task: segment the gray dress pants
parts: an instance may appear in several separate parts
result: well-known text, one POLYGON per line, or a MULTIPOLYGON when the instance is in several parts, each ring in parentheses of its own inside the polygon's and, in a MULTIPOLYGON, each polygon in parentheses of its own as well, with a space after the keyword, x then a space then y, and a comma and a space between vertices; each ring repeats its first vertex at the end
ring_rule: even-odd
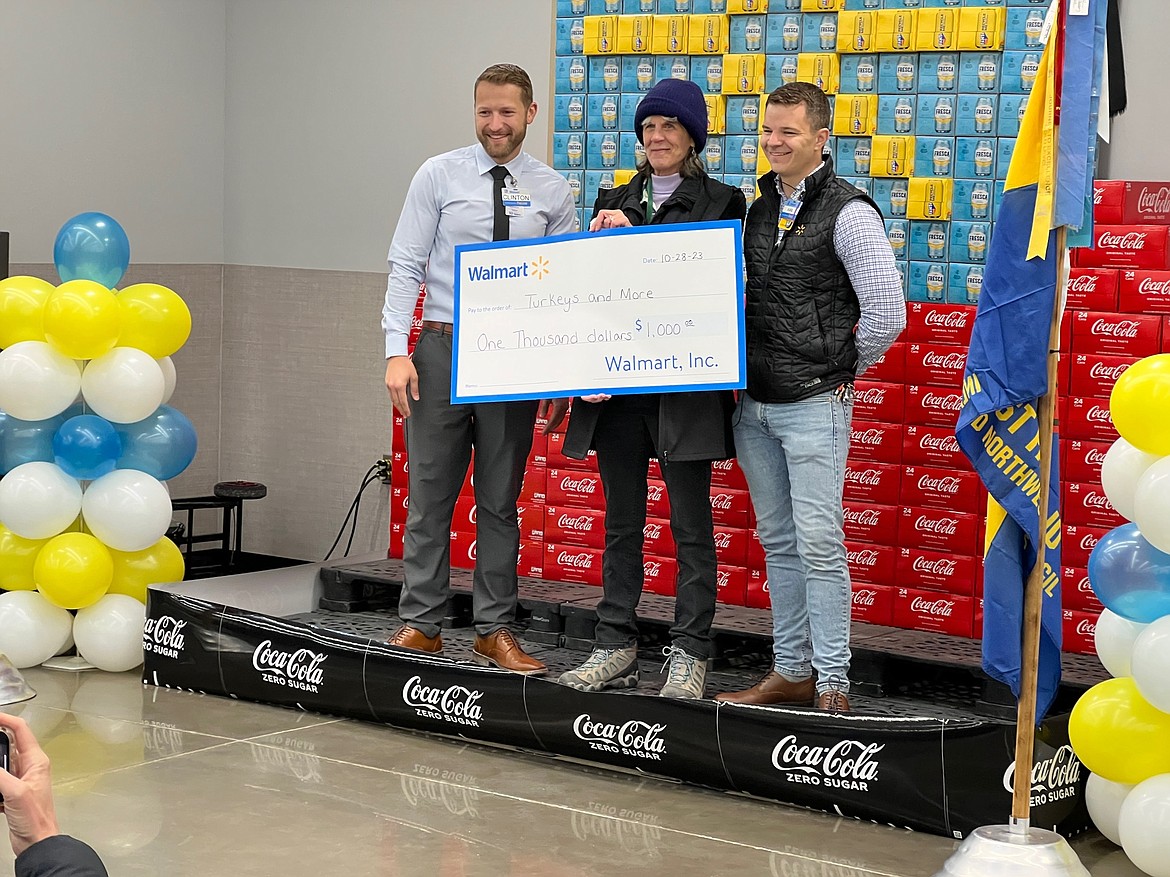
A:
POLYGON ((514 623, 516 612, 519 533, 516 507, 532 442, 538 401, 450 404, 452 336, 424 328, 414 350, 413 361, 419 376, 419 401, 411 400, 411 416, 404 421, 409 465, 409 504, 404 537, 404 584, 398 609, 402 621, 429 636, 438 635, 448 599, 450 563, 450 531, 454 508, 474 449, 473 487, 477 508, 476 566, 474 571, 473 610, 476 631, 482 637, 514 623))

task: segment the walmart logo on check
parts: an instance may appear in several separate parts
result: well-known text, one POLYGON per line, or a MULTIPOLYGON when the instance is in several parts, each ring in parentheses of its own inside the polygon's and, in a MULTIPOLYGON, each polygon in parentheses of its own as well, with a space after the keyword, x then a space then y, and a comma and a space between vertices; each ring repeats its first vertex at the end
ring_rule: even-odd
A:
POLYGON ((505 265, 468 266, 468 281, 491 281, 505 279, 525 278, 532 277, 539 280, 551 271, 548 260, 542 256, 529 263, 527 262, 505 265))

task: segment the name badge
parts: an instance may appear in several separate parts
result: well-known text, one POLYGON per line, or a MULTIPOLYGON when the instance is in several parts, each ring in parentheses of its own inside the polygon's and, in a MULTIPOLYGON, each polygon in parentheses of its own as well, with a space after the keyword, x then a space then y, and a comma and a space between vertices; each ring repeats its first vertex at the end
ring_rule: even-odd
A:
POLYGON ((777 225, 780 239, 791 228, 802 203, 801 199, 793 197, 787 199, 782 206, 777 225))
POLYGON ((517 188, 505 188, 502 192, 502 201, 505 207, 505 213, 509 216, 522 216, 524 211, 531 207, 531 195, 525 190, 517 188))

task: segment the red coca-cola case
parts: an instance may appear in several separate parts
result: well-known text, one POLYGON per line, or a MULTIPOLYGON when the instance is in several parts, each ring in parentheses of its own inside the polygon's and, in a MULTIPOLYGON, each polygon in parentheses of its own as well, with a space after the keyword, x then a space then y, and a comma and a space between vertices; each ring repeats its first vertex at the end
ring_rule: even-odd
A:
POLYGON ((569 506, 545 506, 544 537, 546 541, 567 545, 577 545, 597 549, 603 549, 605 544, 605 512, 600 510, 569 506))
POLYGON ((643 550, 645 554, 670 557, 675 556, 675 545, 670 527, 669 520, 656 518, 647 518, 643 531, 643 550))
POLYGON ((602 585, 602 550, 545 542, 544 547, 544 577, 551 581, 580 583, 598 586, 602 585))
POLYGON ((585 508, 604 509, 604 496, 599 474, 582 470, 548 469, 547 474, 546 501, 547 505, 566 505, 585 508))
POLYGON ((1122 270, 1120 274, 1117 310, 1127 313, 1149 314, 1153 313, 1170 314, 1170 271, 1148 271, 1122 270))
POLYGON ((862 461, 851 457, 846 466, 844 480, 844 499, 849 501, 866 502, 888 505, 896 505, 899 501, 900 484, 902 468, 896 464, 886 464, 862 461))
POLYGON ((405 523, 409 506, 409 493, 406 486, 392 486, 390 492, 390 518, 391 522, 397 521, 405 523))
POLYGON ((894 506, 878 505, 868 503, 845 501, 843 505, 844 534, 847 540, 893 546, 897 544, 898 508, 894 506))
POLYGON ((901 546, 913 546, 963 555, 974 555, 978 553, 980 519, 975 514, 964 514, 937 508, 902 506, 898 520, 897 543, 901 546))
POLYGON ((527 468, 524 477, 523 485, 518 499, 519 503, 542 504, 547 501, 546 486, 546 478, 547 468, 533 465, 527 468))
POLYGON ((1077 267, 1106 267, 1154 270, 1169 270, 1168 245, 1170 241, 1170 227, 1163 225, 1124 225, 1096 225, 1094 229, 1094 246, 1090 248, 1078 248, 1074 250, 1077 267))
POLYGON ((404 522, 391 521, 388 557, 402 559, 404 552, 404 534, 405 526, 404 522))
POLYGON ((739 528, 746 529, 753 523, 750 497, 747 490, 738 490, 720 489, 712 487, 710 498, 714 524, 719 527, 739 528))
MULTIPOLYGON (((521 541, 544 541, 545 506, 540 503, 517 503, 518 521, 521 541)), ((474 497, 460 496, 456 503, 451 522, 451 530, 466 533, 476 534, 476 522, 477 508, 474 497)))
POLYGON ((748 549, 749 531, 745 528, 735 527, 715 526, 714 533, 717 560, 720 565, 731 567, 746 567, 748 549))
POLYGON ((766 556, 757 530, 753 528, 747 531, 747 566, 749 570, 761 570, 765 569, 766 563, 766 556))
POLYGON ((902 586, 926 590, 936 590, 962 596, 973 596, 980 570, 979 558, 971 555, 954 555, 947 552, 904 546, 898 548, 897 565, 897 581, 902 586))
POLYGON ((546 436, 546 454, 548 468, 561 469, 582 469, 597 473, 598 467, 596 452, 590 449, 585 460, 581 460, 565 456, 563 450, 566 433, 556 432, 546 436))
POLYGON ((766 572, 761 569, 749 568, 747 573, 746 604, 750 608, 767 609, 771 608, 769 589, 766 572))
POLYGON ((1101 470, 1105 456, 1111 447, 1111 443, 1076 439, 1066 439, 1061 442, 1060 457, 1062 480, 1090 483, 1100 483, 1101 470))
POLYGON ((847 557, 851 580, 855 582, 864 582, 881 585, 892 585, 896 583, 897 551, 896 547, 846 541, 847 557))
POLYGON ((643 563, 644 572, 643 587, 645 592, 666 596, 675 596, 678 571, 677 561, 673 558, 656 556, 645 556, 643 563))
POLYGON ((853 420, 851 427, 851 440, 848 455, 849 460, 898 465, 902 460, 901 425, 853 420))
POLYGON ((1117 380, 1138 358, 1109 354, 1093 354, 1077 353, 1070 356, 1069 375, 1067 391, 1070 395, 1108 399, 1117 380))
POLYGON ((895 590, 893 601, 893 626, 903 628, 930 631, 971 638, 974 627, 974 598, 898 586, 895 590))
POLYGON ((1125 519, 1115 510, 1100 484, 1086 484, 1078 482, 1065 482, 1062 486, 1062 518, 1068 524, 1112 528, 1126 523, 1125 519))
POLYGON ((409 462, 405 449, 392 451, 391 460, 391 484, 397 486, 407 488, 409 484, 409 462))
POLYGON ((962 403, 962 390, 958 387, 944 387, 912 384, 906 387, 905 408, 905 422, 909 424, 954 428, 962 403))
POLYGON ((1064 399, 1060 424, 1060 430, 1062 437, 1091 440, 1110 444, 1118 438, 1118 433, 1112 422, 1108 399, 1069 396, 1064 399))
POLYGON ((1170 183, 1163 181, 1124 181, 1122 185, 1121 224, 1147 225, 1170 224, 1170 183))
POLYGON ((476 549, 477 541, 475 532, 463 532, 452 530, 450 537, 450 564, 452 568, 463 569, 474 569, 476 560, 476 549))
POLYGON ((1067 289, 1066 306, 1071 309, 1097 311, 1112 311, 1118 309, 1119 269, 1111 268, 1071 268, 1067 289))
POLYGON ((941 304, 922 302, 908 302, 907 307, 907 327, 902 337, 907 342, 956 345, 966 348, 970 342, 974 321, 975 309, 965 305, 941 304))
POLYGON ((727 565, 721 563, 717 570, 717 602, 729 605, 743 606, 747 604, 748 571, 743 566, 727 565))
POLYGON ((519 576, 533 578, 544 578, 543 562, 544 558, 544 542, 522 539, 519 546, 517 570, 519 576))
POLYGON ((1095 223, 1110 225, 1124 224, 1122 207, 1124 199, 1125 182, 1121 180, 1098 180, 1094 182, 1093 205, 1093 218, 1095 223))
POLYGON ((669 495, 664 481, 656 478, 647 478, 647 517, 669 519, 670 515, 669 495))
POLYGON ((905 380, 905 342, 895 342, 887 350, 871 367, 864 372, 864 377, 867 381, 899 383, 905 380))
POLYGON ((538 431, 534 433, 531 450, 528 459, 530 466, 547 467, 548 463, 547 458, 548 436, 538 431))
POLYGON ((932 343, 912 343, 908 344, 906 352, 906 382, 910 384, 928 384, 943 387, 959 387, 962 383, 967 354, 967 346, 932 343))
POLYGON ((1072 314, 1071 347, 1072 353, 1107 354, 1136 358, 1143 358, 1159 352, 1161 341, 1162 318, 1156 315, 1123 314, 1104 312, 1079 311, 1072 314))
POLYGON ((1077 654, 1095 654, 1095 625, 1100 613, 1094 613, 1065 608, 1063 612, 1063 638, 1062 651, 1077 654))
POLYGON ((1065 523, 1062 535, 1062 547, 1061 558, 1063 566, 1075 568, 1087 568, 1090 554, 1099 542, 1112 528, 1107 527, 1080 525, 1072 525, 1065 523))
POLYGON ((903 462, 910 466, 947 467, 958 469, 970 469, 969 464, 960 449, 952 427, 907 425, 904 432, 903 462))
POLYGON ((902 423, 904 418, 904 404, 905 386, 900 383, 857 381, 855 389, 853 417, 863 421, 874 421, 888 423, 902 423))
POLYGON ((727 488, 735 490, 748 490, 748 485, 744 475, 735 459, 712 461, 712 487, 727 488))
POLYGON ((1092 587, 1086 568, 1064 567, 1062 571, 1061 584, 1062 603, 1067 608, 1089 612, 1100 613, 1104 608, 1092 587))
POLYGON ((395 410, 392 415, 392 441, 391 445, 392 451, 405 450, 405 433, 404 418, 395 410))
POLYGON ((902 505, 946 509, 980 516, 986 511, 986 497, 981 482, 975 472, 969 469, 960 470, 930 467, 907 467, 902 473, 900 499, 902 505))
POLYGON ((890 587, 859 583, 852 586, 852 595, 851 614, 853 620, 866 623, 887 626, 891 626, 893 622, 894 589, 890 587))

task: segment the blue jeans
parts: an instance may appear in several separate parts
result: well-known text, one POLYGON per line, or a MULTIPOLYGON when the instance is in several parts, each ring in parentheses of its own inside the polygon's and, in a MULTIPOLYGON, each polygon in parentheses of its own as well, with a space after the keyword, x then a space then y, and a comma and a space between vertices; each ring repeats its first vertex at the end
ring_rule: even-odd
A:
POLYGON ((842 497, 851 420, 852 394, 831 392, 793 403, 765 404, 741 393, 734 430, 738 461, 747 479, 757 520, 757 529, 764 549, 773 615, 774 665, 776 672, 799 679, 815 674, 817 694, 833 689, 848 692, 851 589, 844 539, 842 497))

